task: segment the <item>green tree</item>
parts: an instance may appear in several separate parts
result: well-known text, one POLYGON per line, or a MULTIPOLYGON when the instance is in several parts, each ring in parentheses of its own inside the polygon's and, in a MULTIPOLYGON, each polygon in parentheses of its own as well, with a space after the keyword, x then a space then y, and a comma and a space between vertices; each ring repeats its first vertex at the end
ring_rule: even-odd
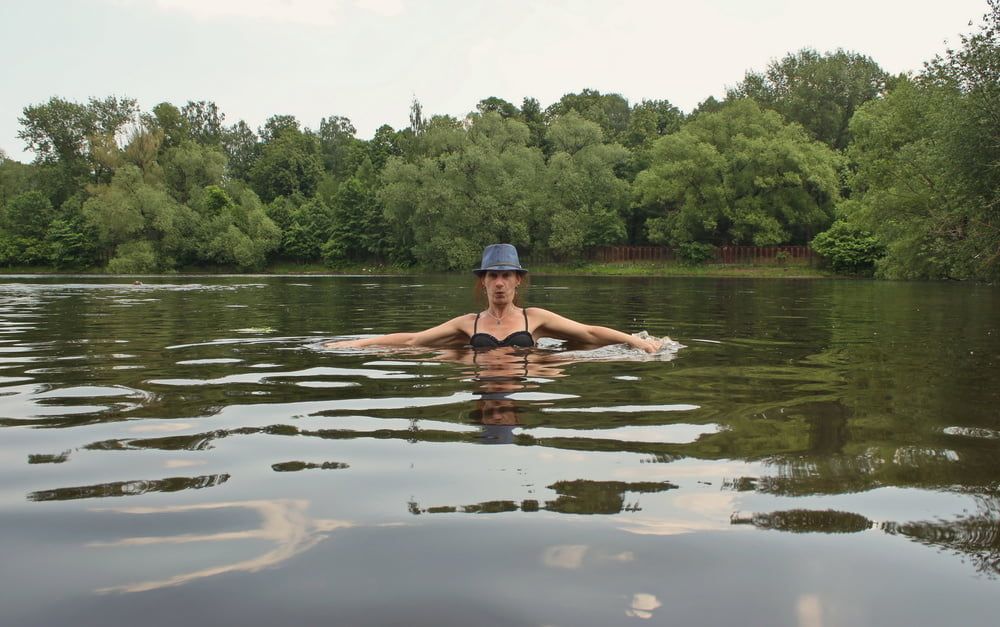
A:
POLYGON ((499 97, 492 96, 482 100, 476 105, 477 111, 481 114, 492 112, 498 113, 502 118, 514 118, 519 116, 520 112, 516 106, 509 102, 499 97))
POLYGON ((148 127, 161 129, 163 136, 162 148, 167 149, 177 146, 183 142, 192 140, 190 132, 188 118, 173 104, 166 102, 162 102, 153 107, 148 117, 148 127))
POLYGON ((764 73, 749 71, 742 82, 729 92, 728 99, 751 98, 763 106, 778 111, 788 120, 801 124, 817 139, 838 150, 845 149, 850 140, 848 124, 854 113, 862 104, 885 94, 890 80, 889 75, 870 57, 840 49, 834 52, 822 54, 807 48, 770 63, 764 73))
POLYGON ((132 272, 173 269, 180 261, 190 254, 192 233, 197 217, 191 209, 177 202, 162 187, 145 182, 141 171, 133 165, 125 165, 118 169, 109 185, 96 186, 93 196, 83 204, 82 213, 87 222, 96 231, 101 258, 108 261, 108 269, 117 272, 132 272))
POLYGON ((296 129, 287 128, 262 146, 261 154, 250 170, 250 180, 254 190, 263 201, 269 202, 278 197, 299 194, 309 197, 313 196, 323 175, 323 171, 318 142, 314 136, 308 135, 296 129))
POLYGON ((528 147, 529 131, 523 123, 492 113, 472 115, 468 132, 445 121, 429 125, 422 139, 428 153, 412 162, 399 158, 390 158, 383 173, 384 186, 377 197, 383 203, 397 250, 428 266, 444 269, 468 269, 473 265, 485 244, 498 241, 510 242, 529 250, 532 243, 531 223, 544 205, 543 190, 544 163, 539 149, 528 147))
POLYGON ((197 258, 199 262, 235 267, 244 271, 262 269, 269 255, 279 247, 282 231, 270 220, 256 195, 242 184, 230 184, 227 188, 214 185, 207 186, 199 196, 194 207, 200 216, 194 237, 197 258))
POLYGON ((832 221, 834 204, 839 198, 839 157, 826 146, 809 138, 799 125, 786 124, 776 112, 763 110, 751 100, 740 100, 729 104, 717 113, 702 113, 685 125, 680 131, 657 140, 652 147, 650 167, 639 174, 634 184, 637 202, 658 214, 647 222, 650 240, 677 246, 692 241, 714 244, 742 244, 769 245, 790 242, 805 242, 832 221))
POLYGON ((226 156, 218 146, 200 144, 193 142, 185 142, 167 150, 163 158, 162 168, 167 189, 178 202, 187 203, 206 186, 219 184, 222 180, 225 172, 226 156))
POLYGON ((530 135, 529 145, 535 147, 544 148, 544 140, 547 129, 544 112, 538 100, 534 98, 525 97, 522 102, 520 119, 528 126, 530 135))
POLYGON ((225 126, 225 114, 220 111, 215 103, 210 101, 189 101, 181 110, 187 132, 186 138, 203 145, 219 146, 223 138, 225 126))
POLYGON ((0 263, 11 265, 38 265, 47 263, 49 254, 45 239, 46 232, 55 214, 49 199, 39 191, 28 191, 15 196, 0 208, 0 263))
POLYGON ((389 230, 384 214, 384 209, 377 199, 377 184, 375 168, 370 161, 366 159, 351 178, 340 185, 334 198, 332 208, 333 212, 330 238, 322 245, 322 256, 327 263, 334 264, 343 260, 381 259, 390 251, 389 230))
POLYGON ((539 220, 535 228, 538 236, 546 237, 547 248, 563 259, 579 259, 585 249, 596 246, 623 242, 626 234, 623 216, 629 203, 629 184, 615 175, 615 169, 628 158, 629 152, 619 144, 603 144, 603 133, 598 125, 572 111, 552 121, 547 139, 556 151, 550 158, 546 170, 546 188, 550 191, 551 215, 546 207, 546 220, 539 220))
POLYGON ((624 133, 628 127, 631 111, 628 101, 619 94, 601 94, 598 90, 585 89, 578 93, 565 94, 559 101, 547 108, 546 113, 548 119, 553 119, 574 110, 585 119, 592 121, 599 125, 607 141, 617 141, 624 133))
POLYGON ((252 169, 260 154, 261 147, 257 135, 245 121, 241 120, 224 132, 222 146, 227 158, 227 171, 230 177, 249 182, 252 169))
POLYGON ((55 205, 60 204, 87 183, 100 183, 104 169, 92 150, 95 144, 106 147, 114 146, 114 140, 126 125, 134 120, 137 113, 136 103, 133 99, 112 97, 101 99, 90 99, 86 105, 53 97, 47 103, 25 107, 19 121, 22 127, 18 135, 36 155, 35 163, 43 167, 49 199, 55 205))
POLYGON ((348 118, 339 116, 331 116, 321 119, 319 130, 317 133, 324 170, 332 174, 335 180, 342 180, 350 176, 356 169, 362 156, 362 142, 356 138, 356 129, 348 118))

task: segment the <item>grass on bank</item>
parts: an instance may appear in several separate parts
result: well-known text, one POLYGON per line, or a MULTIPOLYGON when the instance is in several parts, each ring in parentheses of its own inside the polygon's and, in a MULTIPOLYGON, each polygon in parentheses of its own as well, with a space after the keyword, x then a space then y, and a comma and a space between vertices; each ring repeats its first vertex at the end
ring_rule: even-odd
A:
MULTIPOLYGON (((827 278, 838 276, 828 270, 797 263, 754 265, 733 265, 713 264, 689 265, 672 261, 594 262, 589 261, 576 263, 524 263, 534 275, 585 276, 633 276, 751 278, 827 278)), ((415 275, 433 272, 421 267, 373 263, 357 263, 343 264, 333 267, 318 263, 298 263, 283 261, 271 264, 261 271, 247 274, 306 275, 415 275)), ((10 267, 0 269, 0 274, 86 274, 101 275, 108 274, 99 269, 79 270, 57 270, 50 267, 10 267)), ((242 274, 237 269, 224 267, 191 267, 167 274, 242 274)))

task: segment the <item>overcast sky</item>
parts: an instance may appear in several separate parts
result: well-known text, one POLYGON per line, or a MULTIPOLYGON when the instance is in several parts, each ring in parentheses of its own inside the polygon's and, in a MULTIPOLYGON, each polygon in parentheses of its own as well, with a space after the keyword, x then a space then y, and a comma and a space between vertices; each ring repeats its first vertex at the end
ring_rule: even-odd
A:
POLYGON ((587 88, 619 93, 633 103, 646 99, 666 99, 687 112, 710 95, 719 98, 750 69, 762 70, 770 61, 807 46, 823 52, 841 48, 869 55, 888 72, 920 71, 922 64, 980 23, 986 0, 661 0, 53 0, 0 0, 0 149, 21 162, 33 158, 16 136, 23 107, 57 96, 76 101, 112 95, 135 97, 144 111, 165 100, 180 106, 190 100, 214 100, 231 124, 243 118, 255 129, 273 114, 292 114, 305 126, 316 129, 322 116, 348 116, 365 140, 383 123, 405 128, 411 99, 417 96, 427 114, 466 115, 483 97, 498 96, 519 106, 526 95, 547 106, 565 94, 587 88))

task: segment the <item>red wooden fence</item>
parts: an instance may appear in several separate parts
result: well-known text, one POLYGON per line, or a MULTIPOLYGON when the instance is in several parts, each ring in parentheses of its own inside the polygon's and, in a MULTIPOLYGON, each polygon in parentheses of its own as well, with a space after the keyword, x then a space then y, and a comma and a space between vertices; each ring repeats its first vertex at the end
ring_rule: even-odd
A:
MULTIPOLYGON (((808 246, 801 245, 795 246, 723 246, 716 249, 714 262, 722 264, 770 264, 793 260, 805 260, 812 264, 820 257, 808 246)), ((656 246, 606 246, 596 248, 593 252, 593 258, 598 261, 607 262, 648 261, 663 261, 677 259, 674 251, 668 247, 656 246)))

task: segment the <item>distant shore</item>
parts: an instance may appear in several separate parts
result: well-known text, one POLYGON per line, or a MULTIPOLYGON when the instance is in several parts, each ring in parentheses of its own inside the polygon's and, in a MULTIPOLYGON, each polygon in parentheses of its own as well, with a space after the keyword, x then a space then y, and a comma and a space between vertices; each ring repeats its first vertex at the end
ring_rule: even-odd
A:
MULTIPOLYGON (((643 276, 741 278, 833 278, 839 276, 829 271, 803 264, 731 265, 716 264, 688 265, 676 262, 650 261, 630 262, 602 262, 525 264, 533 275, 584 276, 643 276)), ((281 262, 266 267, 258 272, 238 272, 231 268, 219 267, 186 268, 176 272, 162 273, 166 276, 229 274, 287 275, 415 275, 440 272, 416 266, 369 263, 345 264, 331 267, 320 264, 308 264, 281 262)), ((113 276, 99 270, 54 269, 47 267, 17 267, 0 269, 0 276, 33 274, 42 275, 58 275, 63 274, 105 276, 113 276)), ((143 276, 148 274, 140 273, 134 276, 143 276)))

